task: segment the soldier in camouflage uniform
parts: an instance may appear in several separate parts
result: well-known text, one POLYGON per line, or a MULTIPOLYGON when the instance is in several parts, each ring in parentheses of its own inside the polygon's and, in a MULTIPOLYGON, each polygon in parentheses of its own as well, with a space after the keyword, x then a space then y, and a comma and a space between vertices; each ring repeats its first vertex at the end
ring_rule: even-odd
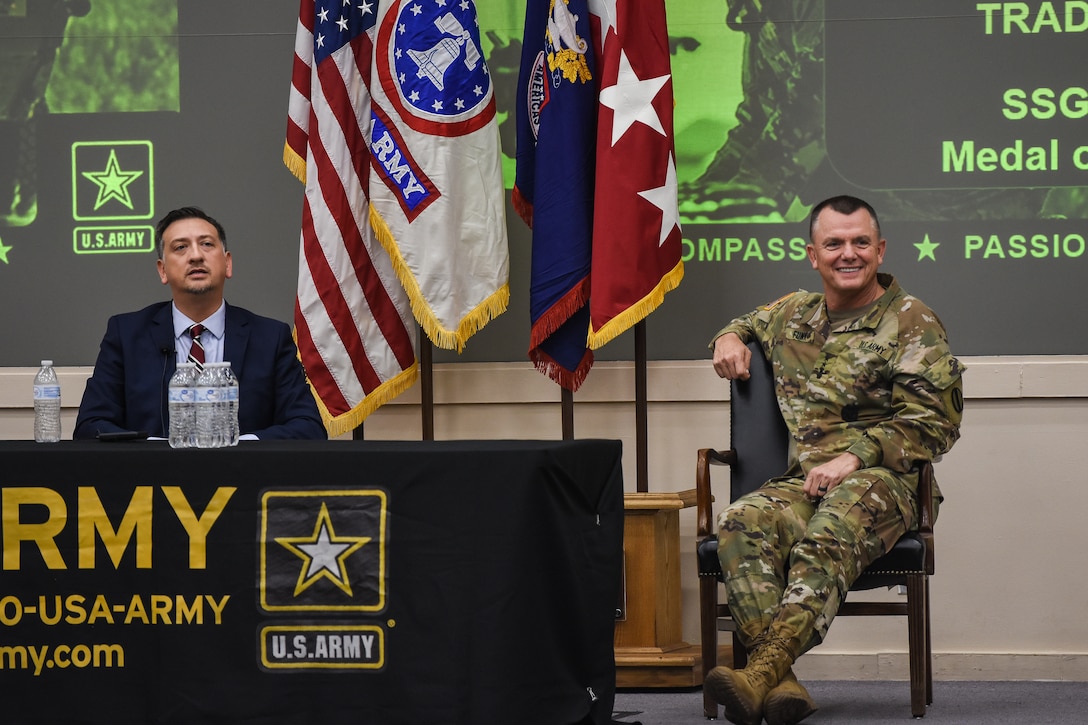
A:
POLYGON ((809 260, 823 279, 824 295, 796 292, 730 322, 713 341, 715 369, 721 377, 747 379, 751 354, 745 344, 757 339, 772 364, 778 402, 791 436, 788 472, 729 505, 719 516, 719 553, 731 612, 751 657, 743 671, 718 666, 707 676, 706 685, 734 723, 758 725, 764 716, 771 725, 797 723, 816 707, 790 670, 795 659, 823 639, 845 593, 863 570, 917 524, 917 462, 941 456, 957 439, 962 412, 961 363, 951 354, 943 326, 935 314, 919 300, 905 293, 892 276, 877 272, 886 249, 875 211, 864 201, 851 197, 835 197, 815 206, 810 219, 809 260))

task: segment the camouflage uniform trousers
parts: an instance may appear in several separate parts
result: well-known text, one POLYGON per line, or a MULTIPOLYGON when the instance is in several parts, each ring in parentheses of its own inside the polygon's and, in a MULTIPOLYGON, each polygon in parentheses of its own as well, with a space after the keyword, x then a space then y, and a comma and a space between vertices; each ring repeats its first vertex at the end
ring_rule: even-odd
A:
POLYGON ((909 521, 894 503, 889 488, 909 486, 906 481, 886 468, 868 468, 852 473, 818 502, 803 492, 804 478, 776 478, 757 490, 737 499, 718 515, 720 557, 729 607, 743 642, 748 650, 768 636, 785 641, 795 659, 823 640, 846 592, 864 569, 892 546, 904 533, 914 527, 918 510, 908 511, 909 521))

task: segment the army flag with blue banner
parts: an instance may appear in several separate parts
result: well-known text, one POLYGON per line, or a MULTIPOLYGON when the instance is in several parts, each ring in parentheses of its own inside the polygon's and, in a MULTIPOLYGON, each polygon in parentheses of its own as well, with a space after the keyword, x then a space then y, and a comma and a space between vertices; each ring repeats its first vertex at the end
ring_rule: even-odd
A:
POLYGON ((528 0, 517 99, 517 164, 514 194, 514 207, 532 229, 530 300, 531 331, 529 356, 537 368, 568 390, 577 390, 592 367, 593 357, 588 348, 590 278, 598 89, 596 75, 595 44, 591 40, 590 14, 585 0, 528 0))
POLYGON ((371 111, 366 137, 372 168, 370 179, 371 225, 391 258, 399 280, 409 294, 414 316, 435 346, 461 351, 469 337, 506 309, 509 300, 507 240, 504 193, 493 81, 483 56, 475 7, 471 1, 423 2, 380 1, 378 7, 370 87, 371 111))
POLYGON ((368 185, 370 176, 367 140, 370 100, 365 75, 369 75, 376 13, 373 2, 345 6, 338 0, 302 0, 297 28, 283 162, 305 185, 294 327, 300 356, 329 434, 335 436, 353 429, 375 410, 411 386, 416 379, 415 330, 407 294, 398 281, 388 254, 375 239, 369 223, 368 185))

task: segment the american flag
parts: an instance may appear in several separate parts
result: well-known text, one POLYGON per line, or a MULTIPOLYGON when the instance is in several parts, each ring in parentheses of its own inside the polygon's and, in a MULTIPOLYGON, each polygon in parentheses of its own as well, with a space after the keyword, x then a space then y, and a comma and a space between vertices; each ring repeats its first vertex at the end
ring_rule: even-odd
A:
POLYGON ((414 384, 418 373, 415 350, 415 327, 407 294, 398 281, 389 256, 374 238, 369 222, 370 154, 366 140, 370 122, 369 80, 378 0, 362 0, 350 4, 337 0, 302 0, 296 38, 284 162, 306 186, 302 213, 295 329, 300 356, 331 436, 356 428, 369 414, 414 384))

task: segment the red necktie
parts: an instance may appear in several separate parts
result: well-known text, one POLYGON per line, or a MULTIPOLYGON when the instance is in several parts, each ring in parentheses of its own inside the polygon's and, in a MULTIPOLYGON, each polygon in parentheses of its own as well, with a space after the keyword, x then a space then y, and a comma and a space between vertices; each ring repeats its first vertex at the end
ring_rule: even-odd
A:
POLYGON ((189 330, 192 341, 188 357, 188 361, 196 364, 197 370, 203 370, 203 366, 205 359, 204 348, 200 340, 200 336, 205 329, 203 325, 199 324, 194 324, 189 330))

